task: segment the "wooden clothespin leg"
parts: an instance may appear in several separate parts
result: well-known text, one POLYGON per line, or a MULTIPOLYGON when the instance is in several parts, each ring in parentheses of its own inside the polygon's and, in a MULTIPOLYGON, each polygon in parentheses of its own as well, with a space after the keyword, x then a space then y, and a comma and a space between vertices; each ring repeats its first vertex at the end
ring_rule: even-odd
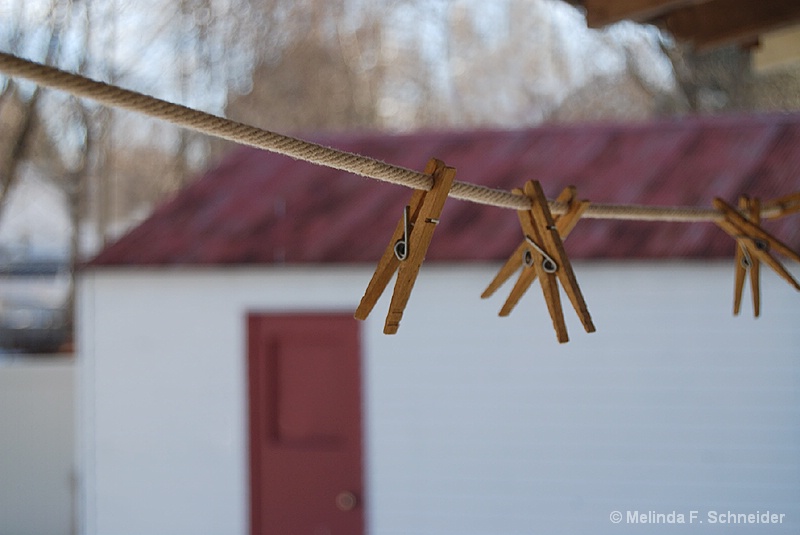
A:
MULTIPOLYGON (((735 259, 734 302, 734 315, 738 315, 740 311, 746 275, 749 270, 754 314, 757 318, 760 314, 760 294, 759 267, 760 263, 757 256, 750 254, 747 238, 736 238, 737 245, 735 259)), ((748 220, 757 225, 760 224, 760 204, 758 199, 751 199, 744 195, 739 198, 739 208, 748 220)))
POLYGON ((765 263, 797 290, 800 291, 800 285, 776 258, 769 251, 775 251, 800 263, 800 256, 779 240, 760 227, 761 206, 757 199, 749 199, 743 196, 738 203, 745 215, 717 197, 713 201, 713 206, 724 216, 716 224, 737 241, 735 276, 734 315, 739 314, 746 270, 750 271, 751 290, 753 298, 754 314, 757 318, 760 313, 760 291, 759 287, 760 263, 765 263))
POLYGON ((764 217, 777 218, 792 214, 800 211, 800 191, 792 194, 769 201, 762 204, 762 210, 768 214, 764 217))
POLYGON ((568 211, 555 222, 540 184, 530 180, 523 190, 514 190, 515 194, 525 195, 531 199, 531 210, 519 210, 518 214, 525 239, 506 263, 481 297, 488 297, 522 265, 522 272, 499 314, 507 316, 535 279, 539 279, 559 342, 563 343, 569 341, 557 284, 560 280, 587 333, 596 331, 563 245, 562 236, 566 237, 576 224, 580 216, 588 206, 588 201, 575 201, 575 188, 567 188, 556 200, 568 205, 568 211))
POLYGON ((356 319, 365 320, 397 270, 397 278, 383 332, 387 334, 396 334, 421 265, 425 258, 434 230, 455 177, 455 169, 436 159, 430 159, 424 172, 432 177, 434 182, 431 191, 416 190, 413 194, 405 213, 399 222, 354 315, 356 319))

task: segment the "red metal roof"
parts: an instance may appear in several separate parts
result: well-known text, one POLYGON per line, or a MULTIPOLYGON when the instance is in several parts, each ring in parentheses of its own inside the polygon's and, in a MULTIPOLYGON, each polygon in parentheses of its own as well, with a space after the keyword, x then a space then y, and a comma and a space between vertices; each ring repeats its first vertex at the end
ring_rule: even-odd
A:
MULTIPOLYGON (((709 207, 715 195, 734 203, 740 193, 767 199, 800 191, 800 114, 771 115, 673 120, 634 124, 553 125, 514 131, 427 132, 402 135, 374 134, 339 135, 315 141, 410 168, 422 169, 429 157, 436 157, 457 168, 457 180, 510 190, 530 179, 538 179, 551 199, 569 184, 577 186, 579 196, 596 202, 709 207)), ((166 265, 372 263, 378 260, 411 193, 410 189, 374 181, 250 148, 239 148, 213 169, 153 212, 152 216, 104 250, 89 265, 166 265)), ((706 258, 732 255, 735 243, 712 224, 584 220, 565 242, 571 258, 706 258)), ((448 199, 429 251, 427 261, 504 260, 522 238, 514 211, 448 199)), ((800 215, 766 223, 765 227, 795 249, 800 248, 800 215)))

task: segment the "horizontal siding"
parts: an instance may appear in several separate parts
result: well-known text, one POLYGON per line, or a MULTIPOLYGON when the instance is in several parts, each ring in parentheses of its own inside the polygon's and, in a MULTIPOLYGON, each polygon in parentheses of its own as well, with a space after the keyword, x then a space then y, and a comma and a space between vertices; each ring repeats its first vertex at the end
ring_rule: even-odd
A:
MULTIPOLYGON (((388 291, 364 326, 367 519, 373 535, 583 533, 667 533, 672 526, 616 526, 609 521, 610 511, 770 511, 787 514, 784 525, 734 526, 733 533, 798 533, 800 525, 800 296, 765 269, 762 282, 763 316, 753 320, 747 301, 741 318, 731 316, 732 269, 727 263, 578 263, 575 270, 599 332, 584 334, 571 308, 565 309, 572 342, 558 345, 538 287, 534 286, 508 319, 496 316, 509 287, 485 302, 478 298, 496 266, 424 266, 397 336, 381 335, 388 291)), ((81 297, 92 317, 82 328, 82 376, 92 390, 81 403, 88 442, 82 452, 87 480, 83 523, 96 533, 247 533, 246 399, 243 339, 245 311, 354 310, 372 271, 370 267, 332 269, 95 271, 84 276, 81 297)), ((698 525, 690 532, 727 533, 726 527, 698 525)))
MULTIPOLYGON (((414 303, 396 339, 381 336, 378 328, 369 329, 371 451, 376 534, 439 533, 619 533, 620 527, 609 522, 609 512, 630 510, 667 512, 725 510, 748 512, 769 510, 786 513, 789 520, 781 526, 746 526, 748 533, 795 533, 800 522, 800 297, 770 273, 763 275, 763 317, 754 321, 747 302, 740 318, 730 316, 732 271, 727 264, 685 266, 668 264, 658 266, 597 264, 577 266, 577 274, 599 332, 585 335, 570 308, 566 311, 572 342, 558 346, 538 286, 534 286, 509 319, 494 318, 509 288, 488 302, 470 302, 488 280, 482 272, 458 280, 461 291, 453 291, 451 277, 445 270, 418 282, 414 303)), ((664 526, 638 526, 636 533, 663 533, 664 526)), ((698 526, 694 528, 720 531, 720 526, 698 526)))

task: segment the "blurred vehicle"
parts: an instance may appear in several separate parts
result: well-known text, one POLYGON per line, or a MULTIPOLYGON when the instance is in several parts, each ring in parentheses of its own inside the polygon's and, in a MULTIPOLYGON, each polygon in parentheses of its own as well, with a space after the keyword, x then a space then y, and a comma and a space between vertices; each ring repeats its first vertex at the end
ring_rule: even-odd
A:
POLYGON ((33 353, 49 353, 58 351, 71 341, 72 331, 67 310, 70 280, 68 267, 65 261, 57 259, 27 259, 0 262, 0 349, 33 353))

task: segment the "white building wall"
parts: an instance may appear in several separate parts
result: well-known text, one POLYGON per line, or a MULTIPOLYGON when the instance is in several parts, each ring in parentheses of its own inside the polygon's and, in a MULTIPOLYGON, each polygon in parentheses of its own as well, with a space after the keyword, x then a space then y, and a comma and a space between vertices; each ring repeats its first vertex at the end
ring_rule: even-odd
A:
POLYGON ((71 357, 0 355, 0 535, 71 535, 74 526, 75 387, 75 374, 74 361, 71 357))
MULTIPOLYGON (((599 332, 586 335, 565 300, 571 343, 558 345, 537 284, 508 319, 495 316, 511 286, 486 302, 477 297, 494 274, 495 266, 424 266, 397 336, 380 334, 390 292, 383 297, 363 329, 368 527, 373 535, 581 533, 662 533, 664 526, 621 527, 609 521, 610 512, 621 511, 625 525, 628 511, 664 513, 698 511, 692 533, 721 533, 727 526, 708 525, 708 511, 785 513, 782 525, 739 526, 741 533, 797 533, 800 519, 800 296, 770 272, 763 272, 761 319, 752 319, 748 300, 742 318, 731 317, 732 265, 726 263, 576 264, 576 272, 599 332)), ((98 270, 84 273, 80 285, 81 418, 82 532, 96 534, 246 534, 248 529, 247 418, 245 319, 247 311, 354 310, 371 274, 372 267, 344 268, 196 270, 98 270)))

